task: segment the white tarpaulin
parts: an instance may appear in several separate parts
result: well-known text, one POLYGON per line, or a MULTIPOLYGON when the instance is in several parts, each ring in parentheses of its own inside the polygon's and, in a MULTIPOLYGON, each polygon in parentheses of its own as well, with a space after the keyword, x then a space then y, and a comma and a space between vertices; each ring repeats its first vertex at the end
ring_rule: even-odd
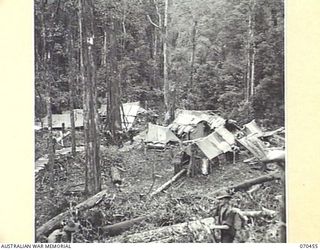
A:
MULTIPOLYGON (((121 117, 122 129, 127 130, 131 128, 132 127, 136 117, 138 114, 147 112, 146 110, 141 107, 139 102, 129 102, 131 103, 126 103, 122 104, 122 107, 120 107, 120 113, 121 117)), ((107 105, 103 104, 99 110, 99 114, 102 116, 107 116, 107 105)))
POLYGON ((145 141, 146 142, 159 143, 166 144, 171 141, 172 142, 177 142, 181 141, 169 130, 169 128, 149 123, 148 126, 148 130, 146 134, 145 141))

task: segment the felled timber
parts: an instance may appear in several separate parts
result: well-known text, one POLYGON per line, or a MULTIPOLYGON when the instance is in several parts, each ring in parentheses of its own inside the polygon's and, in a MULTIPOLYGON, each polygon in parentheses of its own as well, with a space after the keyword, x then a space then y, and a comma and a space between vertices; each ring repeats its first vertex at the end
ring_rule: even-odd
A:
POLYGON ((229 227, 225 225, 215 225, 213 218, 206 218, 204 219, 176 224, 171 226, 167 226, 148 231, 143 232, 125 236, 116 237, 112 239, 112 242, 126 242, 130 243, 147 242, 161 241, 161 239, 166 239, 169 237, 174 238, 172 237, 177 237, 185 235, 189 232, 197 233, 202 232, 202 236, 205 232, 205 235, 211 236, 211 230, 216 229, 228 229, 229 227))
POLYGON ((253 218, 259 217, 263 217, 267 216, 272 217, 276 215, 277 213, 276 211, 263 208, 262 209, 261 211, 241 211, 240 214, 247 217, 255 217, 253 218))
MULTIPOLYGON (((264 208, 260 211, 243 211, 239 209, 235 208, 233 209, 236 211, 237 211, 242 219, 248 220, 248 217, 256 218, 261 217, 266 217, 266 216, 270 217, 274 217, 277 213, 276 211, 270 210, 264 208)), ((180 242, 184 242, 185 240, 185 234, 181 234, 177 235, 169 235, 165 237, 157 237, 156 241, 152 241, 152 243, 167 243, 180 242)), ((227 229, 227 227, 219 225, 220 226, 216 225, 217 226, 213 226, 213 228, 210 228, 210 230, 215 229, 227 229)), ((210 233, 208 230, 207 233, 210 233)))
POLYGON ((117 223, 112 225, 104 226, 102 229, 103 232, 108 236, 115 236, 120 234, 125 231, 130 229, 132 226, 137 225, 149 218, 152 215, 145 215, 147 216, 142 216, 129 220, 117 223))
MULTIPOLYGON (((56 216, 48 221, 36 230, 36 238, 37 238, 41 235, 43 235, 47 236, 55 229, 60 225, 61 221, 68 219, 71 216, 70 211, 66 211, 56 216)), ((106 196, 108 192, 108 190, 104 190, 91 197, 79 204, 75 207, 79 212, 87 210, 95 206, 101 202, 106 196)))
POLYGON ((265 175, 259 177, 248 180, 245 181, 238 184, 232 185, 228 187, 220 189, 214 192, 213 193, 214 196, 218 196, 227 192, 237 192, 241 190, 246 190, 250 188, 250 187, 254 185, 259 184, 270 181, 271 181, 282 178, 280 177, 282 176, 278 173, 273 173, 265 175))
MULTIPOLYGON (((138 224, 147 219, 152 217, 153 214, 142 216, 137 218, 121 222, 111 225, 103 227, 103 231, 110 236, 114 236, 122 233, 128 230, 133 226, 138 224)), ((218 196, 228 191, 229 190, 238 191, 243 189, 247 189, 256 184, 278 179, 281 176, 277 174, 270 174, 256 178, 243 182, 242 183, 225 188, 217 190, 218 191, 213 192, 214 196, 218 196)), ((186 169, 182 170, 170 180, 173 180, 168 187, 168 182, 163 185, 150 195, 154 196, 158 194, 167 188, 175 181, 185 173, 186 173, 186 169)), ((245 211, 245 215, 255 217, 261 215, 268 214, 268 212, 265 208, 263 211, 254 212, 249 210, 247 215, 245 211)), ((211 200, 215 200, 215 197, 210 197, 206 196, 206 198, 211 200)), ((270 210, 269 214, 272 215, 272 211, 270 210)), ((173 239, 169 239, 170 242, 173 239)))
POLYGON ((174 182, 184 175, 187 171, 186 169, 183 169, 175 175, 168 181, 165 183, 152 193, 151 192, 150 197, 153 197, 163 191, 170 187, 172 184, 174 182))

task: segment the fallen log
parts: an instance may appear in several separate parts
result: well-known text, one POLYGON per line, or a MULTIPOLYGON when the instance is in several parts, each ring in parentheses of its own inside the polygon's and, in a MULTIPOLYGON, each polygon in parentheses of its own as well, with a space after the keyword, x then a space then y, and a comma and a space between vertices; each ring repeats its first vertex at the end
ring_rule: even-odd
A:
POLYGON ((248 220, 248 217, 256 218, 259 217, 274 217, 277 213, 276 211, 267 209, 266 208, 262 208, 262 210, 258 211, 243 211, 238 208, 232 208, 233 211, 240 215, 240 218, 246 221, 248 220))
POLYGON ((152 197, 156 195, 170 187, 174 181, 175 182, 177 180, 187 172, 187 170, 185 169, 183 169, 175 175, 168 181, 165 183, 152 193, 151 192, 150 197, 152 197))
MULTIPOLYGON (((61 221, 68 219, 71 215, 69 210, 68 210, 56 216, 48 221, 36 230, 36 237, 37 239, 40 235, 44 235, 47 236, 55 229, 60 225, 61 221)), ((76 206, 75 207, 79 212, 90 209, 98 204, 104 199, 108 192, 108 190, 104 190, 89 198, 76 206)))
POLYGON ((229 188, 230 189, 234 190, 236 192, 241 190, 245 190, 249 188, 254 185, 259 184, 277 179, 280 179, 281 177, 279 173, 272 173, 270 174, 264 175, 259 177, 244 181, 244 182, 234 185, 229 188))
POLYGON ((251 186, 278 179, 282 178, 280 177, 282 176, 278 173, 272 173, 270 174, 264 175, 259 177, 244 181, 244 182, 238 184, 232 185, 228 187, 224 188, 222 188, 212 193, 215 196, 223 195, 223 194, 231 192, 237 192, 242 190, 246 190, 250 188, 251 186))
POLYGON ((109 241, 112 242, 126 242, 130 243, 147 242, 161 241, 161 239, 165 239, 171 237, 177 237, 185 235, 189 232, 193 233, 198 232, 199 237, 212 237, 211 230, 216 229, 228 229, 229 227, 225 225, 214 225, 214 218, 205 218, 205 219, 188 222, 177 224, 171 226, 167 226, 152 230, 134 234, 126 236, 115 237, 109 241))
POLYGON ((122 183, 122 181, 119 169, 117 167, 111 166, 110 173, 113 184, 116 184, 121 185, 122 183))
POLYGON ((277 211, 267 209, 263 208, 262 209, 261 211, 243 211, 241 212, 243 216, 250 217, 261 217, 268 216, 272 217, 276 215, 277 213, 277 211))
MULTIPOLYGON (((245 188, 249 188, 254 185, 256 184, 265 182, 280 178, 279 177, 278 174, 271 174, 263 176, 257 178, 246 181, 242 183, 218 190, 212 193, 215 195, 215 197, 210 196, 204 196, 208 199, 214 201, 216 196, 221 195, 229 190, 232 190, 237 191, 245 188)), ((118 223, 112 225, 106 226, 102 230, 108 234, 108 235, 113 236, 123 233, 123 232, 128 230, 133 226, 140 223, 148 218, 152 217, 152 214, 144 216, 138 217, 134 219, 118 223)), ((170 187, 165 184, 169 183, 167 182, 159 188, 152 194, 151 195, 153 196, 159 193, 165 189, 161 189, 165 186, 166 188, 170 187)), ((180 177, 183 173, 187 172, 184 168, 184 172, 180 171, 175 177, 179 174, 181 175, 177 177, 180 177)), ((169 184, 172 185, 173 181, 169 184)), ((176 177, 174 181, 178 179, 176 177)), ((259 214, 261 214, 261 211, 259 211, 259 214)))
POLYGON ((137 225, 149 218, 152 215, 145 215, 147 216, 142 216, 129 220, 121 222, 115 224, 102 227, 102 231, 108 236, 115 236, 120 234, 125 231, 129 230, 132 226, 137 225))
MULTIPOLYGON (((154 214, 148 214, 150 215, 141 216, 136 218, 111 225, 103 227, 103 231, 110 236, 115 236, 120 234, 128 230, 133 226, 136 225, 149 218, 154 214)), ((217 196, 226 192, 229 190, 233 190, 235 192, 243 189, 247 189, 254 185, 265 182, 280 178, 280 174, 270 174, 263 176, 246 181, 236 185, 231 186, 226 188, 220 189, 214 192, 215 196, 217 196)), ((182 170, 171 179, 160 187, 154 192, 151 194, 151 198, 167 188, 175 181, 181 177, 186 171, 186 169, 182 170)), ((244 214, 244 216, 254 217, 258 216, 269 215, 273 215, 272 211, 270 213, 263 211, 248 211, 248 214, 244 214)), ((214 200, 214 197, 206 197, 207 199, 214 200)))
MULTIPOLYGON (((202 241, 212 237, 212 230, 215 229, 222 230, 230 228, 226 225, 216 225, 214 218, 210 217, 204 219, 172 225, 173 226, 167 226, 143 232, 125 236, 120 236, 112 238, 109 242, 126 242, 131 243, 146 242, 161 243, 183 241, 183 238, 190 233, 194 236, 196 236, 198 241, 202 241)), ((278 213, 275 211, 263 208, 261 211, 243 211, 237 208, 233 208, 235 212, 239 214, 241 218, 246 221, 249 219, 246 217, 259 217, 270 216, 272 217, 278 213)), ((145 220, 147 216, 135 218, 138 220, 145 220)), ((215 240, 212 238, 213 242, 215 240)))

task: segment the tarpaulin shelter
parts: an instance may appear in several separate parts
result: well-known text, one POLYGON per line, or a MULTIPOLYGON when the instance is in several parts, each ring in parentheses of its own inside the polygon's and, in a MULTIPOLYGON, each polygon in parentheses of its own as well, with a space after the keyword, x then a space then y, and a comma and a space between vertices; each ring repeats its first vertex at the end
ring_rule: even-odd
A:
POLYGON ((252 121, 244 125, 244 130, 247 136, 248 135, 254 135, 258 136, 258 137, 263 135, 263 131, 261 129, 257 124, 254 119, 253 121, 252 119, 252 121))
MULTIPOLYGON (((138 114, 144 113, 148 112, 146 110, 141 107, 139 102, 129 102, 131 103, 126 103, 122 104, 122 107, 120 107, 120 113, 121 117, 122 129, 127 130, 129 130, 133 125, 138 114)), ((98 111, 101 117, 107 118, 107 105, 103 104, 99 110, 98 111)))
POLYGON ((266 149, 265 151, 266 146, 263 141, 260 140, 257 136, 258 135, 249 135, 236 140, 251 153, 258 159, 262 159, 266 157, 266 149))
POLYGON ((250 135, 236 140, 251 153, 253 154, 255 158, 262 162, 264 162, 268 160, 271 161, 275 159, 283 157, 284 159, 285 152, 283 148, 274 148, 267 147, 265 143, 259 139, 256 135, 250 135))
POLYGON ((179 138, 170 131, 168 127, 164 127, 159 125, 157 125, 150 123, 149 122, 148 127, 144 140, 147 143, 159 143, 164 145, 170 142, 180 142, 179 138))
POLYGON ((252 121, 244 125, 244 130, 246 135, 254 135, 258 137, 268 137, 272 136, 277 133, 280 132, 284 131, 284 128, 282 127, 278 129, 272 131, 268 131, 266 132, 261 129, 253 119, 252 121))
MULTIPOLYGON (((61 124, 64 124, 64 127, 67 128, 71 128, 71 122, 70 115, 70 111, 67 111, 61 114, 52 114, 52 128, 55 129, 61 129, 63 125, 61 124)), ((81 109, 74 109, 75 127, 78 128, 83 127, 83 110, 81 109)), ((48 127, 48 116, 46 116, 46 117, 42 119, 44 129, 48 127)))
POLYGON ((189 139, 194 139, 203 137, 209 134, 211 130, 220 127, 224 125, 226 120, 211 111, 186 110, 181 109, 177 109, 175 112, 175 120, 168 127, 179 136, 183 136, 183 134, 189 134, 189 139))
MULTIPOLYGON (((235 139, 233 134, 223 127, 219 127, 219 128, 214 131, 214 132, 203 138, 201 138, 189 141, 188 143, 192 143, 196 144, 202 153, 210 160, 224 153, 232 151, 232 147, 235 143, 235 139)), ((187 147, 186 152, 186 153, 190 152, 190 151, 187 147)))

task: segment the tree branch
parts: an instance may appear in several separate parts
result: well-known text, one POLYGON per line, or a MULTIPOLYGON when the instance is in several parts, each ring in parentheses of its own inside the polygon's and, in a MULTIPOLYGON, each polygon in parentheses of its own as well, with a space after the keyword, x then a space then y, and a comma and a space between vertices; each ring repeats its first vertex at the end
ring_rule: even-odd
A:
POLYGON ((154 23, 151 18, 149 14, 147 14, 147 17, 150 23, 157 28, 161 29, 160 28, 160 26, 154 23))

